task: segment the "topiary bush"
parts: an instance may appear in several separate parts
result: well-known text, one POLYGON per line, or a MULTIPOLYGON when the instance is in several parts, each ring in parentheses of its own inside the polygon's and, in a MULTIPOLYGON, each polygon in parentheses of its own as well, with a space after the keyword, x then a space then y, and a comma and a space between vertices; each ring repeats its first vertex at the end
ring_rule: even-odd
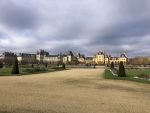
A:
POLYGON ((126 75, 125 70, 122 60, 119 64, 118 76, 121 77, 126 77, 126 75))
POLYGON ((66 69, 66 67, 64 63, 62 65, 63 70, 64 69, 66 69))
POLYGON ((19 74, 19 68, 18 64, 17 55, 14 59, 12 71, 12 74, 19 74))
POLYGON ((0 68, 3 68, 3 63, 0 63, 0 68))
POLYGON ((31 67, 34 68, 34 64, 32 63, 31 67))
POLYGON ((114 62, 111 62, 110 68, 113 69, 114 69, 114 62))

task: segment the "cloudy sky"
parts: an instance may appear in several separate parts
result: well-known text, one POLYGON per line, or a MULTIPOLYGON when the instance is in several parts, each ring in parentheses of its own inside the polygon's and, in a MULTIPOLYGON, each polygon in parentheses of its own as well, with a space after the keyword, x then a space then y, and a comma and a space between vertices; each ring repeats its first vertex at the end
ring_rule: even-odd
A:
POLYGON ((39 49, 45 49, 51 53, 55 53, 64 52, 70 50, 77 52, 85 53, 87 55, 92 55, 101 50, 105 51, 112 54, 117 55, 121 52, 126 51, 129 56, 146 55, 150 56, 150 0, 0 0, 0 52, 6 51, 23 52, 35 52, 39 49))

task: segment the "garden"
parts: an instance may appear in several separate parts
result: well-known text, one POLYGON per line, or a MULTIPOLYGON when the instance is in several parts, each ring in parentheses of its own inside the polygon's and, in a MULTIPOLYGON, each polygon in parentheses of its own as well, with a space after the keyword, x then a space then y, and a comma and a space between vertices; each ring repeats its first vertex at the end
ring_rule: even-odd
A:
MULTIPOLYGON (((49 72, 59 71, 63 70, 65 70, 61 67, 56 66, 48 67, 47 68, 43 66, 35 67, 31 68, 33 67, 28 67, 20 66, 19 69, 19 74, 16 75, 20 75, 35 74, 49 72)), ((15 75, 17 74, 12 74, 12 67, 6 67, 8 66, 1 68, 0 71, 0 76, 10 76, 15 75)))
POLYGON ((40 64, 33 64, 23 65, 19 65, 18 62, 17 57, 14 61, 13 65, 2 65, 4 64, 0 63, 0 76, 6 76, 17 75, 21 75, 34 74, 41 73, 50 72, 64 70, 65 68, 65 64, 60 65, 56 65, 40 64))
POLYGON ((138 69, 125 69, 126 75, 126 77, 119 77, 117 74, 117 70, 119 69, 116 69, 112 71, 112 69, 110 70, 111 69, 106 69, 104 73, 105 78, 107 79, 122 80, 126 80, 139 82, 144 83, 149 83, 150 85, 150 69, 146 69, 142 68, 144 69, 140 68, 141 69, 136 68, 138 69))
MULTIPOLYGON (((141 68, 135 67, 137 68, 132 68, 124 67, 125 76, 118 76, 119 74, 119 68, 118 66, 114 67, 113 63, 111 66, 111 67, 106 69, 104 73, 105 78, 108 79, 122 80, 126 80, 139 82, 146 83, 150 83, 150 68, 145 68, 143 67, 144 68, 139 67, 141 68)), ((121 72, 123 72, 122 69, 121 72)))

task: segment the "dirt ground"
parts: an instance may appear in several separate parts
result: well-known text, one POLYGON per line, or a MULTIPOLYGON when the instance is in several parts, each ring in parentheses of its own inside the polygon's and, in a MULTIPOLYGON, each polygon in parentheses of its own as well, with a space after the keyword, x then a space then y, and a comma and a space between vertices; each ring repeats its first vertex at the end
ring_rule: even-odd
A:
POLYGON ((0 77, 0 113, 150 113, 150 85, 141 83, 126 81, 111 80, 107 80, 103 79, 103 75, 104 69, 72 69, 70 70, 55 72, 40 74, 20 76, 4 77, 0 77))

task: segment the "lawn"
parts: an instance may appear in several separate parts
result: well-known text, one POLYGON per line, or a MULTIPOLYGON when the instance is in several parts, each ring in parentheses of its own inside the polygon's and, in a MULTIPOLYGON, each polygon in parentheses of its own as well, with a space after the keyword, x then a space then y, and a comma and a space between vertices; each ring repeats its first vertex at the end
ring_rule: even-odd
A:
POLYGON ((0 76, 1 76, 4 75, 2 76, 11 75, 11 72, 12 68, 1 68, 0 71, 0 76))
MULTIPOLYGON (((41 73, 50 72, 62 70, 64 70, 60 67, 52 67, 48 68, 42 67, 38 67, 30 68, 32 67, 26 68, 28 67, 23 67, 19 68, 19 70, 20 74, 18 75, 22 75, 33 74, 41 73)), ((1 68, 0 71, 0 76, 12 76, 11 72, 12 70, 12 68, 10 67, 3 67, 5 68, 1 68)))
POLYGON ((138 76, 142 74, 150 75, 150 69, 127 69, 126 72, 127 76, 132 77, 138 76))
POLYGON ((147 79, 143 79, 133 78, 135 77, 142 74, 150 74, 150 70, 140 69, 127 69, 126 72, 127 77, 123 77, 113 76, 113 75, 110 70, 106 69, 104 73, 104 75, 105 79, 109 79, 120 80, 126 80, 133 81, 137 82, 146 83, 150 84, 150 81, 146 80, 147 79))

